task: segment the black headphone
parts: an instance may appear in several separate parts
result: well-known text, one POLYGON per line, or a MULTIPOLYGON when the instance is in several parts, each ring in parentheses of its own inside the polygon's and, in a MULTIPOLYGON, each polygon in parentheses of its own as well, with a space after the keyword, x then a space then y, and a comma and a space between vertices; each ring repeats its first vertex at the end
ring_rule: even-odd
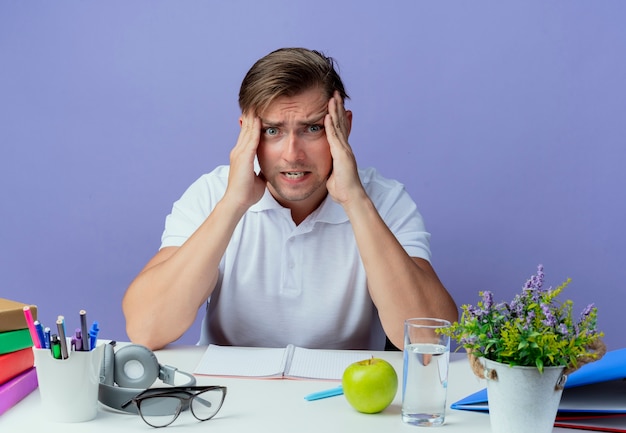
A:
POLYGON ((114 351, 115 341, 105 345, 101 367, 98 399, 102 404, 120 411, 137 414, 137 409, 135 405, 129 405, 125 408, 120 407, 125 403, 152 385, 157 378, 169 385, 174 385, 174 377, 177 372, 183 375, 188 379, 186 383, 179 384, 178 386, 195 386, 196 380, 194 376, 170 366, 159 364, 154 353, 145 346, 133 344, 121 347, 118 351, 114 351))

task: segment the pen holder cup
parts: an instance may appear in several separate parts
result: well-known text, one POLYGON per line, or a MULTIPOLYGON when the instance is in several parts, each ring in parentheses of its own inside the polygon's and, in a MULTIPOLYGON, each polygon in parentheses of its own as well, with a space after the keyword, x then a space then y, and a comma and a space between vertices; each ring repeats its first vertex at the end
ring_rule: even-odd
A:
POLYGON ((72 351, 67 359, 55 359, 52 355, 50 349, 41 349, 33 348, 39 389, 44 415, 50 420, 60 422, 73 423, 89 421, 96 417, 98 408, 98 391, 100 376, 100 368, 103 356, 104 345, 101 345, 90 351, 72 351))

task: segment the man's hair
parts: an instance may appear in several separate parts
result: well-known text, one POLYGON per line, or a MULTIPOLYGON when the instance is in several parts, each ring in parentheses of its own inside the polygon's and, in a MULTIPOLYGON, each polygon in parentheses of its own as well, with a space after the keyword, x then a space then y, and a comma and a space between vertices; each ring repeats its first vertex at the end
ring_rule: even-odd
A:
POLYGON ((335 60, 317 51, 300 48, 281 48, 270 53, 256 62, 248 72, 242 82, 239 94, 239 104, 243 114, 253 110, 258 116, 277 98, 285 96, 290 97, 297 95, 312 88, 319 87, 325 92, 329 100, 336 89, 343 100, 348 99, 343 83, 335 68, 335 60))

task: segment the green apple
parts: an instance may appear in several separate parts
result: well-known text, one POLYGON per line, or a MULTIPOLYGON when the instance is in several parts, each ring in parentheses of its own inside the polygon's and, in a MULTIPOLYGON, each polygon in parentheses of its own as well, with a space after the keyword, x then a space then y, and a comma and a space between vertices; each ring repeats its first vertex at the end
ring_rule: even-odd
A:
POLYGON ((350 405, 360 412, 371 414, 380 412, 389 406, 395 397, 398 386, 398 381, 395 369, 387 361, 377 358, 372 358, 357 362, 348 366, 344 372, 342 378, 342 384, 344 395, 350 405))

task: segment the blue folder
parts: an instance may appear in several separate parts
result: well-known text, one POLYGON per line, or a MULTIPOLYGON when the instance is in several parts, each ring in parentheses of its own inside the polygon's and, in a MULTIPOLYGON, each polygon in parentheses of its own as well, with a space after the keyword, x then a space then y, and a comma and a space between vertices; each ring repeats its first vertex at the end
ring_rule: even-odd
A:
MULTIPOLYGON (((585 365, 568 376, 559 408, 559 412, 578 413, 626 413, 626 362, 626 348, 613 351, 609 351, 599 360, 585 365)), ((451 404, 452 409, 480 411, 488 412, 488 398, 486 388, 451 404)))

